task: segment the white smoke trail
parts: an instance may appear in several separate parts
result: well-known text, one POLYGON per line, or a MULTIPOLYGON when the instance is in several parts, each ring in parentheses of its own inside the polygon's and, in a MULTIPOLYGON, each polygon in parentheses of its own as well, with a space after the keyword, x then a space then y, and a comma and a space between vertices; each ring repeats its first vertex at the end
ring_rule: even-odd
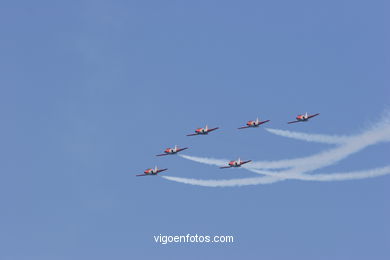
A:
MULTIPOLYGON (((296 159, 291 160, 269 161, 260 161, 256 162, 256 166, 254 167, 248 164, 243 168, 258 168, 269 169, 288 168, 296 165, 296 159)), ((231 161, 230 160, 226 159, 220 159, 204 157, 191 156, 187 155, 179 154, 180 157, 196 162, 219 167, 221 166, 225 166, 227 162, 231 161)))
MULTIPOLYGON (((306 157, 297 159, 287 160, 288 163, 294 167, 291 171, 296 172, 307 172, 337 163, 339 161, 355 153, 360 151, 368 146, 383 142, 390 140, 390 125, 387 121, 386 124, 380 124, 362 134, 351 137, 349 139, 345 144, 330 150, 321 153, 306 157)), ((255 163, 251 164, 251 168, 263 168, 261 163, 255 163)))
POLYGON ((389 174, 390 174, 390 166, 388 166, 381 168, 377 168, 369 170, 361 171, 356 171, 345 173, 322 174, 305 175, 299 176, 300 181, 301 180, 314 181, 340 181, 358 179, 363 179, 376 177, 383 176, 389 174))
MULTIPOLYGON (((343 159, 344 159, 353 154, 360 151, 368 146, 376 144, 384 141, 388 139, 390 135, 390 126, 386 127, 367 132, 358 136, 351 137, 349 141, 343 145, 311 156, 301 158, 286 160, 278 161, 274 163, 273 167, 282 168, 293 167, 297 169, 301 172, 305 172, 317 169, 334 164, 343 159)), ((255 162, 247 167, 253 169, 253 168, 264 169, 264 162, 255 162)))
POLYGON ((260 177, 244 178, 239 179, 221 180, 207 180, 187 178, 176 177, 166 176, 162 176, 162 178, 172 181, 187 184, 200 186, 211 187, 225 187, 242 186, 262 184, 270 184, 278 181, 282 179, 281 178, 269 176, 260 177))
POLYGON ((290 179, 294 179, 308 181, 318 181, 322 182, 329 181, 339 181, 370 178, 382 176, 390 174, 390 165, 385 167, 372 169, 370 170, 358 171, 343 173, 318 174, 308 175, 304 175, 304 174, 292 176, 286 175, 278 175, 259 177, 246 178, 223 180, 205 180, 199 179, 185 178, 166 176, 162 176, 162 178, 173 181, 186 184, 209 187, 229 187, 242 186, 264 184, 269 184, 284 180, 290 179))
POLYGON ((197 162, 202 163, 209 165, 218 166, 222 166, 226 165, 226 164, 229 160, 224 159, 220 159, 201 157, 191 156, 182 154, 178 154, 178 156, 179 156, 186 159, 197 162))
POLYGON ((275 129, 269 128, 265 128, 265 130, 273 134, 285 137, 301 140, 311 142, 316 142, 330 144, 342 144, 348 141, 349 141, 349 137, 345 136, 330 135, 314 134, 310 134, 298 132, 295 132, 287 130, 275 129))
MULTIPOLYGON (((291 160, 283 160, 279 161, 272 161, 256 162, 256 163, 255 167, 250 164, 243 165, 242 168, 252 169, 253 167, 254 169, 259 168, 257 164, 261 164, 263 169, 288 168, 294 166, 295 166, 296 163, 291 160)), ((204 157, 200 157, 181 154, 178 154, 178 156, 188 160, 209 165, 221 167, 222 166, 226 166, 227 164, 230 160, 226 159, 220 159, 204 157)))
POLYGON ((344 173, 339 173, 317 174, 305 174, 301 172, 297 171, 293 174, 286 172, 272 172, 268 171, 256 170, 251 169, 250 171, 260 174, 270 176, 281 179, 291 179, 311 181, 332 181, 341 180, 356 179, 360 179, 380 176, 390 174, 390 166, 386 166, 386 167, 370 169, 370 170, 359 171, 355 171, 344 173))

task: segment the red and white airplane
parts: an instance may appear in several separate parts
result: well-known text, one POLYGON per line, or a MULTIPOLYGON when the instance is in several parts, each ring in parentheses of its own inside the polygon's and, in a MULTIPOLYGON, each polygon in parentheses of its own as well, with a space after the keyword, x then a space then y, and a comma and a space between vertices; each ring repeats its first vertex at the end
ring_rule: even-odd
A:
POLYGON ((246 124, 247 125, 239 128, 237 129, 243 129, 253 127, 257 127, 262 124, 269 122, 271 120, 259 121, 259 118, 255 119, 257 120, 252 120, 247 122, 246 124))
POLYGON ((288 124, 294 123, 307 121, 311 118, 319 115, 320 113, 315 114, 311 115, 308 115, 307 111, 305 114, 299 115, 295 118, 298 120, 294 121, 288 122, 288 124))
POLYGON ((164 150, 164 154, 159 154, 155 156, 163 156, 175 154, 181 151, 188 149, 188 147, 182 148, 179 149, 177 145, 175 145, 174 148, 168 148, 164 150))
POLYGON ((167 168, 165 169, 158 169, 156 165, 155 168, 151 168, 144 171, 144 174, 135 175, 137 176, 141 176, 156 175, 159 173, 167 170, 167 168))
POLYGON ((200 128, 196 129, 194 134, 188 134, 187 136, 203 135, 207 135, 208 133, 218 129, 220 128, 218 127, 210 129, 209 129, 207 125, 203 128, 200 128))
POLYGON ((228 164, 229 166, 220 167, 220 169, 235 167, 241 167, 241 165, 251 162, 252 160, 245 161, 241 161, 241 160, 239 157, 238 160, 234 161, 230 161, 228 164))

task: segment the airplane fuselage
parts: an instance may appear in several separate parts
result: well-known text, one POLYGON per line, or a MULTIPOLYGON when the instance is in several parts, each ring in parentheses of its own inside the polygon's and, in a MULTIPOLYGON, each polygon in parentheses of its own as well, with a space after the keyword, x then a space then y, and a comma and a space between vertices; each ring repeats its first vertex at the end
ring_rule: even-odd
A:
POLYGON ((144 171, 145 176, 146 175, 156 175, 161 172, 168 170, 166 169, 151 168, 144 171))
POLYGON ((299 121, 307 121, 308 120, 308 116, 303 115, 299 115, 295 118, 299 121))
POLYGON ((200 134, 208 134, 208 131, 207 130, 203 128, 198 128, 200 129, 196 129, 195 132, 195 133, 200 134))
POLYGON ((260 122, 252 121, 248 121, 247 124, 248 127, 258 127, 260 124, 260 122))
POLYGON ((151 168, 147 169, 142 173, 144 174, 139 174, 135 176, 147 176, 156 175, 161 172, 168 170, 167 168, 163 169, 158 169, 156 166, 155 168, 151 168))
POLYGON ((158 171, 154 169, 148 169, 144 171, 144 174, 149 175, 153 175, 157 174, 158 171))
POLYGON ((319 115, 319 113, 313 114, 314 115, 309 115, 306 113, 307 114, 303 114, 296 116, 296 121, 292 121, 287 123, 289 124, 299 122, 305 122, 314 117, 319 115))
POLYGON ((208 133, 213 131, 219 129, 219 127, 213 128, 211 128, 211 129, 206 126, 205 128, 199 128, 195 130, 195 134, 190 134, 186 136, 202 135, 207 135, 208 133))
POLYGON ((167 148, 164 152, 168 154, 173 154, 177 153, 177 149, 167 148))
POLYGON ((240 167, 241 165, 242 164, 236 161, 231 161, 230 163, 229 161, 229 166, 234 167, 240 167))
POLYGON ((188 149, 188 147, 182 148, 179 149, 176 145, 174 148, 167 148, 165 149, 163 154, 159 154, 155 156, 159 156, 170 155, 177 154, 177 153, 182 151, 188 149))

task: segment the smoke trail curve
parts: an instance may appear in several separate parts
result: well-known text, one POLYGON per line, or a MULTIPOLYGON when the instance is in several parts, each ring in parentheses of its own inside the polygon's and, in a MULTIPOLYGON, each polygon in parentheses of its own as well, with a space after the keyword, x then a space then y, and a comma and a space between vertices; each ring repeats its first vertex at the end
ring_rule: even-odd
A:
POLYGON ((281 176, 267 176, 259 177, 243 178, 223 180, 208 180, 188 178, 166 176, 162 176, 162 178, 173 181, 186 184, 209 187, 229 187, 253 185, 264 184, 269 184, 289 179, 294 179, 308 181, 318 181, 322 182, 329 181, 340 181, 358 179, 363 179, 377 177, 386 175, 390 174, 390 166, 385 167, 362 171, 356 171, 344 173, 339 173, 317 174, 309 175, 289 176, 285 175, 281 176))
POLYGON ((263 128, 267 131, 273 134, 285 137, 301 140, 309 142, 314 142, 330 144, 343 144, 348 141, 350 137, 346 136, 329 135, 317 134, 310 134, 299 132, 295 132, 287 130, 276 129, 270 128, 263 128))

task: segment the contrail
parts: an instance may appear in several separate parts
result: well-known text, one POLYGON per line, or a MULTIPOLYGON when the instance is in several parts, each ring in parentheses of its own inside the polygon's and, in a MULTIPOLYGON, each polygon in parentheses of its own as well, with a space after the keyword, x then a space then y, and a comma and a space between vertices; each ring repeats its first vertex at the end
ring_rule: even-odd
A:
POLYGON ((242 186, 264 184, 269 184, 284 180, 290 179, 294 179, 308 181, 318 181, 322 182, 329 181, 339 181, 370 178, 382 176, 390 174, 390 165, 385 167, 362 171, 356 171, 344 173, 315 174, 311 175, 304 174, 292 176, 285 175, 281 176, 276 175, 260 177, 244 178, 224 180, 205 180, 199 179, 185 178, 166 176, 162 176, 162 178, 173 181, 186 184, 209 187, 229 187, 242 186))
POLYGON ((265 128, 265 130, 273 134, 285 137, 312 142, 316 142, 330 144, 342 144, 348 141, 350 137, 344 136, 330 135, 314 134, 310 134, 298 132, 295 132, 287 130, 275 129, 269 128, 265 128))

